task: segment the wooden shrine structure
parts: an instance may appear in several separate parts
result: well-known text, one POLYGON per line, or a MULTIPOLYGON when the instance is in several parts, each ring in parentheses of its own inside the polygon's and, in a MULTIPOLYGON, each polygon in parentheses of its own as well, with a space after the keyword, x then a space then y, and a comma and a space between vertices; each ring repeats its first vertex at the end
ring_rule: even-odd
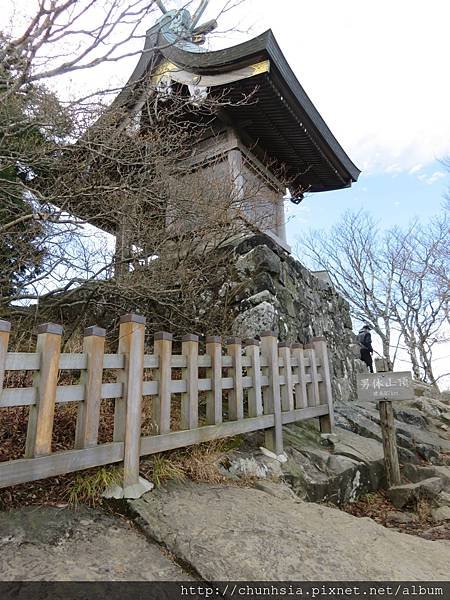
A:
POLYGON ((133 116, 133 122, 139 125, 140 114, 151 89, 153 95, 168 96, 175 90, 184 92, 195 106, 209 97, 226 96, 227 102, 217 113, 209 138, 204 139, 191 158, 193 168, 207 168, 212 162, 222 175, 227 172, 238 194, 245 196, 246 186, 258 181, 259 189, 256 200, 248 208, 248 218, 286 250, 291 251, 286 241, 284 201, 300 202, 305 194, 347 188, 357 181, 360 172, 344 151, 307 95, 291 69, 270 30, 249 41, 222 50, 208 51, 201 46, 206 33, 215 27, 215 22, 197 25, 208 2, 203 0, 193 17, 186 9, 169 11, 158 1, 163 16, 147 33, 143 52, 127 84, 115 100, 112 107, 125 107, 133 116), (241 102, 245 96, 251 96, 251 102, 241 102))

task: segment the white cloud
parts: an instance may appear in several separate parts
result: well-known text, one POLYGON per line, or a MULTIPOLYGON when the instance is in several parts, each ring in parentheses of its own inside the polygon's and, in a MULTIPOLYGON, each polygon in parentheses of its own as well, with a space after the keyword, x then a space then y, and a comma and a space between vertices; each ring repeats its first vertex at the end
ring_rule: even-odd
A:
POLYGON ((409 171, 450 154, 450 120, 447 113, 450 102, 450 78, 444 74, 448 72, 448 24, 450 20, 450 3, 446 0, 435 0, 430 4, 417 0, 379 0, 375 1, 347 0, 317 0, 310 2, 287 0, 277 3, 272 0, 247 0, 240 10, 240 28, 255 24, 252 35, 271 26, 281 48, 299 80, 337 138, 359 167, 370 172, 384 171, 393 165, 402 171, 409 171))
POLYGON ((417 178, 421 181, 428 184, 429 185, 431 185, 435 183, 441 179, 446 177, 446 173, 441 171, 436 171, 430 175, 424 173, 420 174, 417 178))
MULTIPOLYGON (((312 2, 261 0, 245 0, 239 7, 226 13, 219 20, 219 28, 227 33, 211 40, 212 47, 227 46, 252 37, 268 28, 272 28, 283 52, 297 77, 335 135, 355 163, 367 173, 385 171, 392 173, 406 171, 413 174, 432 161, 450 154, 450 120, 447 115, 450 104, 450 78, 445 75, 448 71, 448 24, 450 20, 450 1, 436 0, 428 4, 420 0, 344 0, 316 0, 312 2)), ((64 88, 83 89, 102 84, 126 82, 138 59, 134 57, 119 64, 103 65, 90 73, 79 73, 65 79, 64 88)), ((3 20, 7 25, 13 5, 19 12, 29 11, 33 3, 27 0, 2 0, 3 20)), ((216 16, 227 0, 211 0, 203 20, 216 16)), ((183 0, 172 0, 171 6, 184 5, 183 0)), ((150 22, 141 25, 150 27, 150 22)))

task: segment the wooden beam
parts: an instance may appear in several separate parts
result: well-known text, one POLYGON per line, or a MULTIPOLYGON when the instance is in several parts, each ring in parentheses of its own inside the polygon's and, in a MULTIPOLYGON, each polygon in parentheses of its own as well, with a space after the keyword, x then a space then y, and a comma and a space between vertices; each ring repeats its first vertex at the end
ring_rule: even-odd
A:
POLYGON ((248 407, 249 417, 255 417, 263 415, 262 394, 261 378, 260 353, 259 341, 255 339, 246 339, 244 343, 246 355, 250 362, 250 365, 247 369, 248 376, 252 378, 252 386, 248 390, 248 407))
POLYGON ((195 429, 198 425, 198 394, 199 390, 198 383, 198 336, 194 335, 185 335, 182 339, 182 354, 186 361, 186 368, 182 368, 182 378, 186 383, 186 392, 183 392, 181 398, 181 429, 195 429))
POLYGON ((217 336, 208 336, 206 339, 206 354, 210 357, 211 367, 207 369, 207 377, 211 382, 211 391, 207 393, 207 401, 206 422, 210 425, 217 425, 222 423, 222 354, 221 337, 217 336))
POLYGON ((4 380, 5 374, 5 368, 7 360, 8 352, 8 348, 11 326, 12 325, 8 322, 0 319, 0 407, 4 380))
POLYGON ((242 355, 241 340, 238 338, 230 338, 227 342, 227 354, 232 358, 233 382, 233 387, 230 391, 228 397, 228 402, 229 420, 239 420, 243 418, 243 384, 242 379, 243 375, 242 370, 242 355))
POLYGON ((40 370, 35 373, 33 382, 37 390, 37 404, 30 406, 25 453, 27 458, 47 455, 51 453, 51 448, 57 385, 61 342, 63 329, 59 324, 48 323, 38 326, 37 352, 41 355, 40 370))
POLYGON ((387 480, 389 487, 400 485, 401 479, 396 439, 396 432, 392 402, 388 400, 380 400, 379 404, 380 416, 380 422, 382 434, 384 455, 387 480))
POLYGON ((126 365, 126 378, 123 388, 123 394, 125 405, 124 466, 124 474, 123 483, 124 489, 139 482, 139 466, 142 408, 143 369, 145 326, 145 316, 134 314, 129 314, 121 317, 119 335, 122 342, 121 352, 125 355, 126 365))
POLYGON ((280 387, 279 375, 278 352, 278 342, 274 333, 269 331, 261 333, 261 350, 268 362, 267 373, 268 381, 268 385, 263 391, 264 410, 265 414, 274 414, 274 430, 266 431, 265 436, 265 446, 279 456, 283 451, 280 387))
POLYGON ((291 354, 291 348, 289 342, 281 342, 278 347, 279 349, 279 357, 283 364, 282 368, 282 372, 284 379, 284 385, 281 386, 281 409, 284 411, 289 411, 294 409, 293 384, 292 377, 291 354))
POLYGON ((155 372, 155 378, 158 382, 158 395, 153 401, 154 426, 158 434, 168 433, 170 430, 171 404, 171 369, 172 347, 172 334, 165 332, 157 332, 154 337, 154 352, 159 360, 159 367, 155 372))
POLYGON ((123 458, 123 443, 109 443, 89 448, 55 453, 48 456, 14 460, 0 463, 0 488, 11 486, 23 483, 42 479, 111 463, 120 462, 123 458))
POLYGON ((308 406, 318 406, 320 403, 318 383, 318 377, 316 359, 313 343, 304 345, 304 350, 309 358, 309 373, 311 380, 311 384, 307 386, 308 398, 308 406))
POLYGON ((330 366, 328 355, 328 351, 325 337, 315 337, 312 341, 315 351, 315 355, 318 360, 321 377, 318 381, 319 396, 320 404, 326 404, 329 410, 327 415, 320 418, 320 428, 323 433, 331 433, 334 428, 334 413, 332 389, 331 385, 330 366))
POLYGON ((84 401, 80 402, 78 406, 78 411, 75 438, 75 449, 91 447, 97 445, 102 391, 103 367, 103 362, 106 330, 98 327, 88 327, 84 333, 83 350, 86 355, 87 362, 86 369, 82 372, 80 384, 85 387, 84 396, 84 401))

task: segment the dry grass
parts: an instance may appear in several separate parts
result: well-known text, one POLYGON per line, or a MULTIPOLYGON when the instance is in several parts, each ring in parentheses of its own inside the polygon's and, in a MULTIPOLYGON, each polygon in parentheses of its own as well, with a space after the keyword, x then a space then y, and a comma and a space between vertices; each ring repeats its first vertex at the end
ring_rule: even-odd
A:
POLYGON ((420 523, 429 523, 431 520, 431 515, 432 507, 430 499, 425 497, 416 499, 415 507, 414 511, 416 514, 420 523))
POLYGON ((67 503, 74 508, 80 504, 85 504, 91 507, 96 507, 102 504, 102 495, 109 486, 116 485, 121 485, 122 479, 122 469, 117 467, 101 467, 86 473, 77 473, 75 477, 66 488, 67 503))
POLYGON ((229 480, 221 473, 220 466, 226 454, 240 443, 240 437, 217 440, 162 454, 153 455, 144 459, 141 463, 141 472, 143 476, 149 479, 159 487, 164 481, 173 480, 179 481, 188 480, 196 482, 219 483, 229 480))

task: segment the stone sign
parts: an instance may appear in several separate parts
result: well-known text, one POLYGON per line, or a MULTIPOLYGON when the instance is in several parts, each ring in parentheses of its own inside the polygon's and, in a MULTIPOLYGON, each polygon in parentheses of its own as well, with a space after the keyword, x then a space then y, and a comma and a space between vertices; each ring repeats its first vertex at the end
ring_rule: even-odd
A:
POLYGON ((357 374, 357 385, 358 399, 363 401, 396 400, 406 400, 414 398, 414 393, 412 383, 412 377, 410 372, 382 372, 378 373, 357 374))

